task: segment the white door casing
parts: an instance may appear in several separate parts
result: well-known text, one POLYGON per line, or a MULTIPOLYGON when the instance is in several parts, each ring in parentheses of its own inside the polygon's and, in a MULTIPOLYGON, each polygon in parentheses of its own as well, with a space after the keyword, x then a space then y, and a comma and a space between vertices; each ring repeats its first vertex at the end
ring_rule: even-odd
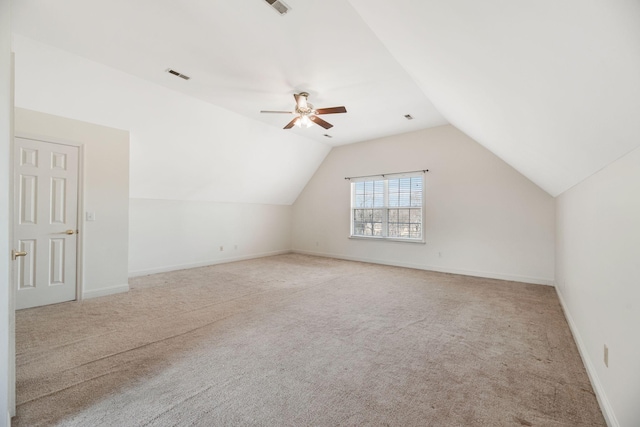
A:
POLYGON ((13 270, 16 287, 16 308, 19 309, 68 301, 76 299, 76 277, 78 190, 78 147, 16 137, 14 152, 14 250, 28 253, 16 259, 13 270))

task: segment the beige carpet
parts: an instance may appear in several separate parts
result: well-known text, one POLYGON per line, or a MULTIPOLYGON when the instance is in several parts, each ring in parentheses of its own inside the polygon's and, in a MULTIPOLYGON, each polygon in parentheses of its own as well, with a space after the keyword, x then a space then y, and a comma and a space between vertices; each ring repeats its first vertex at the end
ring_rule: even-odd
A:
POLYGON ((231 425, 284 426, 601 426, 605 424, 553 288, 291 254, 131 279, 130 293, 19 311, 16 318, 18 407, 14 425, 116 426, 231 425))

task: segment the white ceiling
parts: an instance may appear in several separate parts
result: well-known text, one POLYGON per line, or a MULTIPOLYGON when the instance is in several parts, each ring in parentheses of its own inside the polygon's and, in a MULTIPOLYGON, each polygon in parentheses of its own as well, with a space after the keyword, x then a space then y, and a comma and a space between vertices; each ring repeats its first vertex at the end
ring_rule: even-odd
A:
POLYGON ((478 141, 554 196, 560 193, 640 145, 640 3, 636 0, 610 0, 603 2, 532 0, 514 2, 510 0, 325 0, 321 1, 287 0, 292 9, 286 16, 280 16, 262 0, 222 1, 115 0, 108 2, 77 0, 13 0, 14 32, 87 58, 276 127, 282 127, 290 120, 290 116, 259 114, 260 110, 291 110, 294 92, 307 91, 315 107, 347 106, 348 114, 324 116, 336 126, 327 132, 318 126, 287 131, 335 146, 450 123, 478 141), (169 66, 193 78, 186 82, 164 72, 169 66), (410 114, 416 119, 408 122, 403 115, 410 114))
POLYGON ((324 116, 334 127, 327 131, 317 125, 307 129, 288 130, 330 145, 340 145, 447 123, 408 74, 396 61, 348 3, 343 0, 327 0, 312 2, 301 0, 287 0, 292 10, 282 17, 263 0, 219 1, 116 0, 107 2, 68 0, 57 2, 38 0, 19 0, 14 2, 14 32, 63 49, 212 103, 250 118, 281 128, 294 117, 286 115, 260 114, 260 110, 292 110, 295 104, 293 94, 302 91, 310 92, 309 101, 317 107, 347 106, 348 114, 324 116), (165 72, 169 67, 191 77, 190 81, 184 81, 165 72), (415 119, 409 122, 403 117, 410 113, 415 119), (333 136, 330 140, 324 136, 325 132, 333 136))

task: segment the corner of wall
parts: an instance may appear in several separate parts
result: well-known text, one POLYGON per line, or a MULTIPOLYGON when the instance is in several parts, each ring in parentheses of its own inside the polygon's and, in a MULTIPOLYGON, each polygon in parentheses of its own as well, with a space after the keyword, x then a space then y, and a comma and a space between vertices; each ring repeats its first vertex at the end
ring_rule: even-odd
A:
POLYGON ((606 422, 609 427, 619 427, 620 425, 616 418, 612 407, 608 399, 591 358, 590 358, 585 345, 563 297, 561 290, 556 285, 556 291, 564 314, 572 334, 591 384, 594 389, 596 397, 606 422))

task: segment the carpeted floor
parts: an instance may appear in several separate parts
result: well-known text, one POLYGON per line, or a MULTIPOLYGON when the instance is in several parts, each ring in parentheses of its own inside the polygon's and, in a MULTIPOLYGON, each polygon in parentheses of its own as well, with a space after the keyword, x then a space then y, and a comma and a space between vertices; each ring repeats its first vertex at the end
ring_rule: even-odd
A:
POLYGON ((553 288, 291 254, 131 279, 130 293, 18 311, 16 318, 18 412, 13 425, 117 426, 230 425, 288 426, 604 426, 605 423, 553 288))

